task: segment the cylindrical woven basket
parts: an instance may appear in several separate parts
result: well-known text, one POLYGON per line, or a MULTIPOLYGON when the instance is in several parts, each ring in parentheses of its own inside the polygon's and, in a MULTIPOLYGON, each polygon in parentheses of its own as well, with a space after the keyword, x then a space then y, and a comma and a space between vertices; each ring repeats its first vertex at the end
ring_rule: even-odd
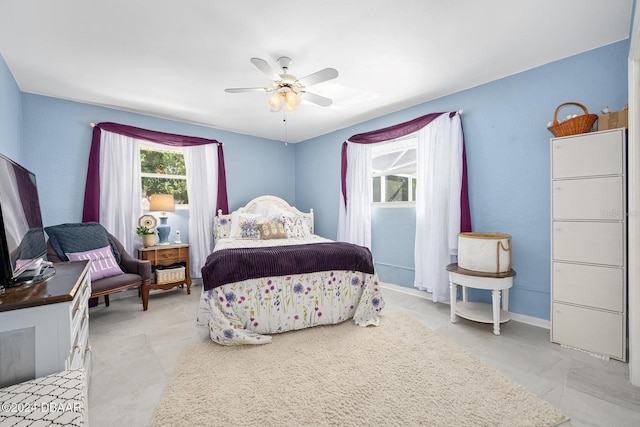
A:
POLYGON ((556 109, 554 115, 554 119, 551 126, 548 129, 557 137, 568 136, 590 132, 594 124, 598 118, 598 114, 590 114, 584 105, 576 102, 567 102, 559 105, 556 109), (581 108, 585 114, 559 122, 557 118, 560 108, 567 105, 575 105, 581 108))
POLYGON ((464 232, 459 234, 458 243, 458 266, 467 270, 491 273, 499 273, 511 271, 512 260, 511 245, 511 235, 503 233, 488 233, 464 232))

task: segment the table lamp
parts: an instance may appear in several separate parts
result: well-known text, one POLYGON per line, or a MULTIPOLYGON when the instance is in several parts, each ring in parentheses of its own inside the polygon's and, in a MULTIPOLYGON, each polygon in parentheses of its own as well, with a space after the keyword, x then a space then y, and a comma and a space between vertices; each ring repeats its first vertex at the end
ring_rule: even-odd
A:
POLYGON ((156 229, 158 233, 159 240, 158 245, 168 245, 169 243, 168 239, 171 227, 167 223, 167 211, 174 211, 175 209, 174 197, 170 194, 153 194, 151 197, 149 211, 160 211, 161 215, 159 216, 160 222, 156 229))

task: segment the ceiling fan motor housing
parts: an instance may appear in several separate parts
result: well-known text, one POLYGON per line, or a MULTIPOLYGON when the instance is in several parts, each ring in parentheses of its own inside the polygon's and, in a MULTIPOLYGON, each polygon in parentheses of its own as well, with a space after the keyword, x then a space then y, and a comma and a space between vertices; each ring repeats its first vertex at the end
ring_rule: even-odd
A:
POLYGON ((281 68, 285 70, 288 69, 292 61, 292 59, 288 57, 284 56, 277 59, 277 63, 279 64, 281 68))

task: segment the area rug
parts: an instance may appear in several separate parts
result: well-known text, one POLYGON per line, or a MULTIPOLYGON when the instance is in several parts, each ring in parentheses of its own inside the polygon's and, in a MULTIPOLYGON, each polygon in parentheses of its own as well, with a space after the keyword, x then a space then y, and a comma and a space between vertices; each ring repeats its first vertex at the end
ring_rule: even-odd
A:
POLYGON ((152 426, 431 426, 554 426, 569 420, 551 405, 508 378, 481 363, 458 346, 442 338, 406 314, 393 313, 382 317, 380 327, 358 327, 349 321, 333 326, 324 326, 276 335, 272 343, 259 346, 224 347, 210 341, 193 344, 186 348, 178 361, 154 414, 152 426))

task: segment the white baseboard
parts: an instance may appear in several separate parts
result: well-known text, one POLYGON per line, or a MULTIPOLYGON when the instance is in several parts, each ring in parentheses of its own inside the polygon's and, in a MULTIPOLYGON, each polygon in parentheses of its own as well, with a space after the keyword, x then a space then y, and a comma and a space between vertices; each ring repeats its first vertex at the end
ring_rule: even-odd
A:
POLYGON ((394 291, 418 297, 423 299, 432 300, 432 294, 426 291, 422 291, 414 288, 410 288, 389 283, 380 282, 380 286, 394 291))
POLYGON ((511 319, 519 322, 539 327, 550 330, 550 321, 548 320, 533 317, 521 314, 510 312, 511 316, 511 319))
MULTIPOLYGON (((432 294, 429 292, 388 283, 380 282, 380 286, 383 288, 389 289, 393 291, 406 294, 420 298, 432 301, 432 294)), ((551 321, 521 314, 510 312, 512 320, 546 329, 550 329, 550 322, 551 321)))

